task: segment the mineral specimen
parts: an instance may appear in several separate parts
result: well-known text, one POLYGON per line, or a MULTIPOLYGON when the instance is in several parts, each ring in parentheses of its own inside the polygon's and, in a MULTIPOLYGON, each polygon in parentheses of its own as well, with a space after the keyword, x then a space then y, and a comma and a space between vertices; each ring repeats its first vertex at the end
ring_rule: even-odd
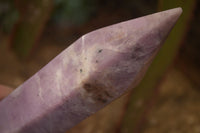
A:
POLYGON ((74 126, 87 117, 93 114, 127 91, 128 89, 133 88, 138 84, 148 66, 178 19, 182 11, 181 7, 161 12, 109 26, 89 33, 84 35, 56 57, 43 68, 20 86, 12 93, 0 103, 0 133, 62 133, 74 126))

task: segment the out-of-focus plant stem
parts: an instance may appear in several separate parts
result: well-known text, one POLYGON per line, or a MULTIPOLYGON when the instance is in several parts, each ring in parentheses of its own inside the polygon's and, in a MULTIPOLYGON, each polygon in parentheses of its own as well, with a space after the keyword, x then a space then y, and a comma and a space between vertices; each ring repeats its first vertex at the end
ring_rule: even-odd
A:
POLYGON ((146 116, 146 115, 150 108, 150 107, 146 105, 149 105, 152 100, 155 95, 156 89, 157 88, 159 83, 163 77, 166 72, 167 68, 172 64, 178 52, 180 45, 184 39, 185 36, 188 28, 189 28, 189 20, 191 19, 193 10, 194 10, 195 4, 195 0, 185 1, 165 0, 160 0, 159 3, 159 11, 177 7, 182 7, 183 9, 183 13, 176 25, 170 34, 170 35, 161 49, 151 65, 142 81, 139 86, 133 89, 126 111, 124 113, 123 119, 121 122, 121 129, 116 132, 121 133, 136 133, 140 132, 144 125, 142 125, 144 121, 143 121, 146 116))
POLYGON ((42 31, 46 23, 49 18, 52 7, 52 0, 33 0, 29 1, 25 0, 16 0, 15 2, 18 10, 19 12, 19 19, 14 28, 13 32, 11 36, 11 47, 18 56, 22 59, 27 59, 35 45, 37 40, 41 34, 42 31))

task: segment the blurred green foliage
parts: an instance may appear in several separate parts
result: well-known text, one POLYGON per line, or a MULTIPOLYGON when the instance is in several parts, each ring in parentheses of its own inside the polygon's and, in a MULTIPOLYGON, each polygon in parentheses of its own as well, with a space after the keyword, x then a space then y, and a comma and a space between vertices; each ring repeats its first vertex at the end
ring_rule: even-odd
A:
POLYGON ((15 25, 11 35, 10 42, 11 47, 17 55, 19 57, 22 59, 27 59, 30 55, 31 52, 33 52, 33 48, 35 47, 36 42, 40 36, 44 28, 46 23, 49 19, 52 8, 52 1, 50 0, 36 0, 32 1, 22 0, 16 0, 16 5, 17 9, 19 12, 19 19, 15 25))
MULTIPOLYGON (((78 25, 82 24, 88 20, 95 12, 97 8, 98 4, 98 0, 54 0, 54 8, 52 13, 51 14, 51 20, 56 23, 58 24, 65 25, 78 25)), ((11 31, 14 25, 17 21, 19 18, 19 11, 14 3, 14 0, 0 0, 0 25, 1 29, 0 30, 7 33, 11 31)))
POLYGON ((14 1, 12 0, 0 0, 0 26, 2 31, 6 33, 9 33, 12 29, 14 25, 15 24, 19 17, 19 13, 17 9, 16 9, 14 5, 14 1))
POLYGON ((52 19, 56 22, 63 24, 73 24, 78 25, 82 24, 87 21, 96 10, 97 8, 97 0, 54 0, 54 4, 55 8, 53 14, 52 19))

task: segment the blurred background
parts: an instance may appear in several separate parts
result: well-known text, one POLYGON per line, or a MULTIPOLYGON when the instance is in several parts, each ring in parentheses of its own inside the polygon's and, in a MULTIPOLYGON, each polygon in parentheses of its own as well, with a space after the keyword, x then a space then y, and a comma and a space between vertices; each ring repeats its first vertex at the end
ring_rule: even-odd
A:
POLYGON ((138 17, 164 10, 179 7, 183 7, 183 13, 164 45, 149 69, 145 77, 142 81, 139 86, 112 103, 102 110, 85 120, 75 127, 71 129, 68 133, 170 133, 200 133, 200 42, 199 38, 200 34, 200 1, 194 0, 114 0, 0 0, 0 84, 6 85, 15 88, 25 81, 57 55, 82 35, 95 29, 138 17))

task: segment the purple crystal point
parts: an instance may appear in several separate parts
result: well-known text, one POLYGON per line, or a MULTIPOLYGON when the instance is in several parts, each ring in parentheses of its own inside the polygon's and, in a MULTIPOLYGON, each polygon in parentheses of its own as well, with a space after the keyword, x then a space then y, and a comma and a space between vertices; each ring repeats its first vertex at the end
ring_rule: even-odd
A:
POLYGON ((166 38, 168 34, 178 19, 182 11, 182 8, 177 8, 131 20, 103 28, 89 33, 83 36, 56 57, 43 68, 20 86, 10 95, 2 101, 0 103, 0 133, 62 133, 74 126, 87 117, 91 115, 121 95, 131 87, 135 87, 141 78, 152 59, 161 46, 162 43, 166 38))

